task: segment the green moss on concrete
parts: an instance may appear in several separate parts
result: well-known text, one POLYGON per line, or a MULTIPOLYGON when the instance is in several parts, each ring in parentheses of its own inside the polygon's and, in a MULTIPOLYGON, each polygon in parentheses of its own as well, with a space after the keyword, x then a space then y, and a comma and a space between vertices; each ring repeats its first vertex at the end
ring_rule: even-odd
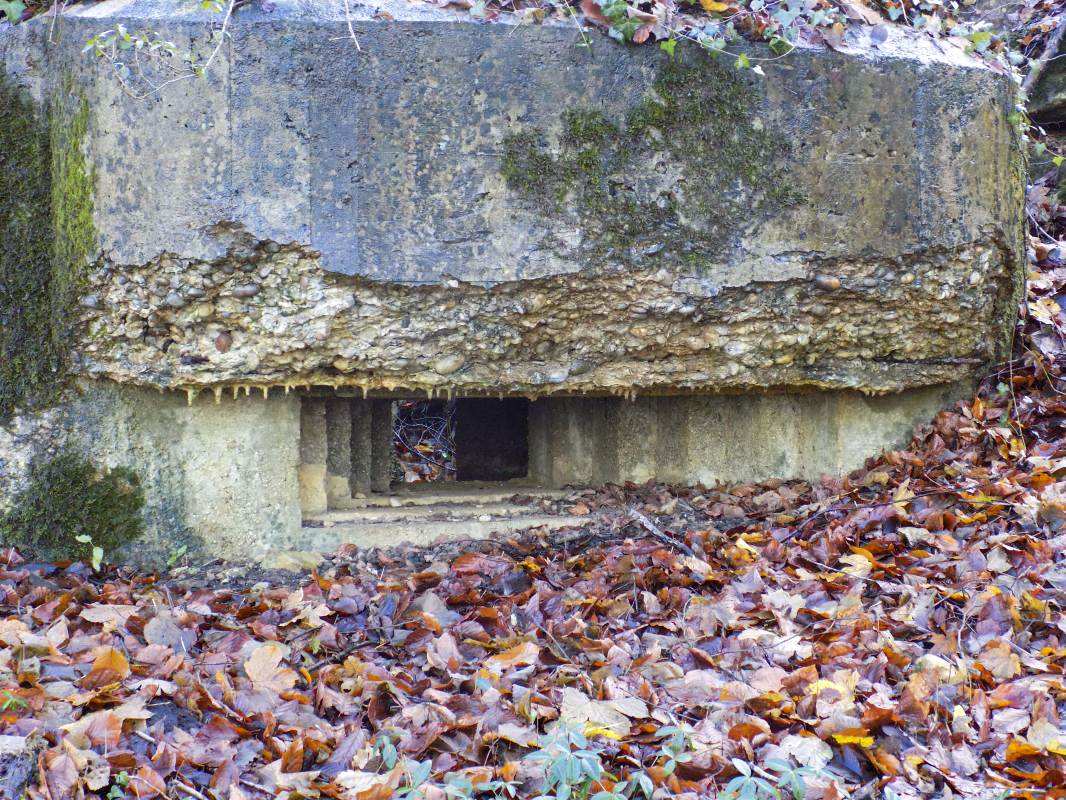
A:
POLYGON ((32 101, 0 78, 0 208, 4 209, 0 217, 0 417, 6 416, 26 398, 40 395, 60 371, 60 359, 53 342, 48 297, 51 280, 50 216, 50 151, 46 123, 39 115, 32 101))
POLYGON ((79 454, 68 452, 31 464, 28 486, 14 498, 10 510, 0 517, 0 541, 18 546, 31 556, 39 558, 69 559, 87 557, 92 545, 77 541, 77 536, 87 536, 108 555, 143 533, 142 511, 145 497, 136 474, 125 468, 106 470, 95 466, 79 454))
POLYGON ((89 109, 87 99, 73 95, 73 86, 63 91, 63 95, 79 97, 71 105, 65 105, 58 99, 53 103, 49 130, 51 158, 51 211, 53 232, 52 261, 55 298, 53 304, 57 334, 65 338, 69 335, 70 313, 87 281, 87 267, 96 247, 96 236, 93 219, 93 199, 95 179, 85 159, 83 144, 87 132, 89 109))
POLYGON ((745 226, 797 201, 798 194, 782 182, 782 164, 790 154, 787 145, 761 122, 762 96, 749 76, 704 54, 690 54, 690 61, 664 60, 649 95, 618 122, 595 110, 565 111, 560 118, 562 131, 553 147, 541 129, 523 130, 504 139, 500 171, 508 186, 547 215, 571 222, 578 220, 586 231, 588 254, 632 259, 634 251, 657 253, 694 266, 720 259, 720 251, 738 238, 745 226), (662 174, 676 175, 672 187, 667 179, 655 180, 656 161, 663 161, 662 174))
POLYGON ((66 87, 57 94, 46 117, 26 93, 0 78, 0 206, 5 210, 0 219, 0 419, 11 414, 18 406, 53 402, 64 388, 77 301, 95 245, 92 215, 93 178, 81 149, 90 113, 86 101, 66 87))

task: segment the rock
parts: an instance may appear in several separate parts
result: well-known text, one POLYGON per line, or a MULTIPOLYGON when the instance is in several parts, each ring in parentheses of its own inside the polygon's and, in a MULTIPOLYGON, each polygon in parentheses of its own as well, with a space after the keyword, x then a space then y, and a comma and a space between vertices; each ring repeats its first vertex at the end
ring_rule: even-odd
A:
POLYGON ((817 275, 815 278, 815 282, 818 288, 828 291, 839 289, 841 287, 841 283, 840 279, 834 276, 824 275, 817 275))
POLYGON ((235 287, 232 292, 234 297, 242 298, 250 298, 254 297, 260 293, 262 287, 256 284, 242 284, 235 287))
POLYGON ((1039 124, 1052 124, 1066 121, 1066 67, 1060 58, 1056 58, 1045 68, 1032 92, 1028 105, 1030 119, 1039 124))
POLYGON ((437 373, 441 375, 449 375, 459 370, 465 362, 465 358, 462 355, 456 354, 440 358, 434 361, 431 368, 437 373))
POLYGON ((38 755, 46 746, 44 739, 35 735, 26 737, 20 736, 0 735, 0 800, 16 800, 23 797, 26 789, 36 780, 38 755))

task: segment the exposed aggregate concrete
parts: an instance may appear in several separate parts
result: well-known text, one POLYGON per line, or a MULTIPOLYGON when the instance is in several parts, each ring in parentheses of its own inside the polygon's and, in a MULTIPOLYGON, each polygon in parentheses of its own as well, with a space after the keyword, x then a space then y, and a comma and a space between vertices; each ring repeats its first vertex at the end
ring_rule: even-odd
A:
POLYGON ((168 389, 317 384, 354 387, 501 394, 622 393, 645 390, 718 391, 788 387, 861 388, 873 394, 945 382, 987 360, 995 343, 988 335, 1012 286, 1010 256, 993 243, 920 253, 894 262, 861 259, 812 261, 807 277, 712 287, 661 269, 599 271, 483 286, 464 284, 413 286, 340 275, 322 270, 314 252, 298 245, 248 241, 221 260, 204 261, 167 255, 140 266, 106 265, 93 272, 81 312, 86 334, 78 368, 84 375, 168 389))

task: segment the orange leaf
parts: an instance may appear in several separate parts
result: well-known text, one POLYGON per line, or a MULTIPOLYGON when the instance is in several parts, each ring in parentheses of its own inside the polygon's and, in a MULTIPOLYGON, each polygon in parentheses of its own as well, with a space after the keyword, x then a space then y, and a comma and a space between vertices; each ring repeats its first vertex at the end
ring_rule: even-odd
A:
POLYGON ((275 642, 268 642, 255 649, 244 663, 245 671, 256 689, 270 689, 277 692, 292 688, 296 683, 298 675, 294 670, 279 666, 284 656, 284 650, 281 645, 275 642))
POLYGON ((612 23, 603 13, 599 4, 593 0, 581 0, 579 6, 582 12, 589 21, 610 27, 612 23))
POLYGON ((706 12, 721 12, 729 9, 729 5, 725 3, 714 0, 700 0, 700 5, 706 12))
POLYGON ((45 785, 53 798, 71 798, 76 796, 79 785, 79 774, 77 766, 69 753, 53 750, 46 753, 44 776, 45 785))
POLYGON ((1021 739, 1011 736, 1007 746, 1006 757, 1006 762, 1012 762, 1031 757, 1042 755, 1044 751, 1040 748, 1036 747, 1021 739))
POLYGON ((527 666, 535 663, 539 655, 540 647, 532 642, 524 642, 489 658, 486 661, 486 667, 492 670, 497 671, 516 666, 527 666))
POLYGON ((130 674, 130 668, 128 660, 124 654, 116 648, 110 646, 106 646, 101 648, 96 657, 91 668, 91 672, 104 669, 110 669, 119 674, 122 680, 130 674))
POLYGON ((655 27, 655 22, 647 23, 638 28, 633 35, 633 42, 640 44, 646 42, 655 27))
POLYGON ((151 798, 162 795, 166 796, 167 788, 161 776, 151 768, 147 766, 141 766, 131 778, 129 784, 129 788, 137 798, 151 798))
POLYGON ((104 646, 99 649, 89 672, 82 680, 80 685, 84 688, 99 688, 119 683, 131 674, 128 660, 122 652, 111 646, 104 646))

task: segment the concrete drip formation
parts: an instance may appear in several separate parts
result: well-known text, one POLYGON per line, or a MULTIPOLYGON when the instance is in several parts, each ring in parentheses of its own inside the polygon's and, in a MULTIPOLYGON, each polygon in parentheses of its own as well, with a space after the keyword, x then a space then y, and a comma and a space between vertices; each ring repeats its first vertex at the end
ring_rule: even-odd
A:
POLYGON ((130 65, 81 55, 87 38, 117 24, 157 32, 183 50, 207 54, 215 16, 165 0, 107 0, 48 22, 24 24, 0 34, 3 137, 37 131, 41 147, 20 149, 20 179, 0 179, 6 208, 23 197, 52 198, 37 224, 6 223, 0 276, 42 289, 0 315, 13 322, 0 339, 6 359, 23 358, 0 391, 0 503, 17 493, 32 461, 74 447, 102 465, 133 467, 145 485, 147 534, 135 549, 147 558, 192 537, 215 556, 246 557, 287 546, 316 548, 476 529, 483 535, 520 524, 496 511, 500 492, 628 480, 704 482, 806 477, 852 470, 966 393, 985 367, 1005 354, 1023 279, 1023 177, 1010 80, 960 52, 893 27, 884 43, 857 34, 838 50, 801 50, 765 65, 765 78, 681 45, 676 60, 656 49, 596 41, 592 58, 571 25, 486 25, 424 4, 388 3, 374 14, 353 8, 354 49, 343 2, 275 2, 271 12, 248 6, 233 16, 208 78, 162 82, 167 66, 150 58, 130 65), (490 482, 480 495, 449 488, 450 496, 491 510, 466 519, 441 498, 396 501, 439 523, 369 528, 390 518, 393 401, 417 397, 456 399, 459 474, 490 482), (44 364, 27 357, 35 332, 46 331, 56 357, 44 364))

